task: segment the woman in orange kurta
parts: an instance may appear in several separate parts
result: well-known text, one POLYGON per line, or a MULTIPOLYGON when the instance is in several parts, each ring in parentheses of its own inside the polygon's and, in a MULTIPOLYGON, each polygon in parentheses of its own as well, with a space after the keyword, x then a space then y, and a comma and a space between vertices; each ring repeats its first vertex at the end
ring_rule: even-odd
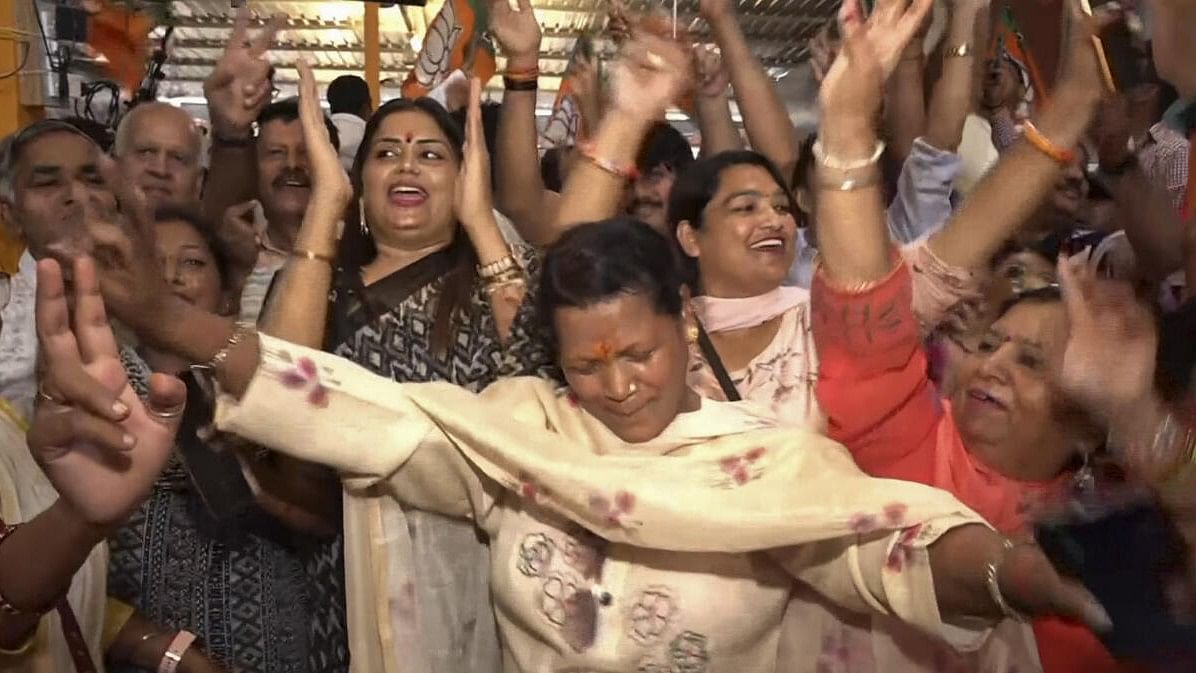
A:
MULTIPOLYGON (((927 376, 927 362, 910 304, 910 270, 896 260, 884 231, 876 158, 877 136, 870 123, 880 106, 880 87, 866 53, 848 53, 848 66, 828 74, 822 88, 823 124, 819 149, 819 222, 834 223, 819 232, 822 263, 812 287, 813 331, 821 368, 815 395, 828 419, 829 435, 847 446, 865 473, 920 482, 947 489, 1008 535, 1027 533, 1027 512, 1038 500, 1066 492, 1074 467, 1098 446, 1102 436, 1080 410, 1059 392, 1057 377, 1067 337, 1067 319, 1057 291, 1041 290, 1016 301, 980 340, 974 354, 961 360, 951 400, 943 400, 927 376)), ((1102 94, 1100 72, 1088 41, 1091 32, 1086 25, 1072 31, 1070 53, 1052 105, 974 191, 958 216, 1013 223, 1026 221, 1048 195, 1082 135, 1102 94)), ((1116 671, 1118 666, 1091 632, 1063 622, 1038 622, 1035 627, 1042 663, 1047 672, 1116 671)))

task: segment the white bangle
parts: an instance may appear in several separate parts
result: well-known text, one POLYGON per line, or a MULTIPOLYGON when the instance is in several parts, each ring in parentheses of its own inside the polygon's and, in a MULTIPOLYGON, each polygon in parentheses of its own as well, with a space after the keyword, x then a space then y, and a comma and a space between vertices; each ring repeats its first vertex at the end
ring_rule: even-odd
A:
POLYGON ((877 141, 874 151, 868 158, 851 161, 845 161, 835 157, 827 155, 820 138, 813 143, 812 152, 817 162, 823 166, 837 171, 856 171, 874 165, 879 161, 886 147, 884 141, 877 141))
POLYGON ((185 630, 180 630, 175 636, 164 654, 162 659, 157 669, 157 673, 175 673, 183 657, 187 651, 192 645, 196 639, 195 634, 185 630))

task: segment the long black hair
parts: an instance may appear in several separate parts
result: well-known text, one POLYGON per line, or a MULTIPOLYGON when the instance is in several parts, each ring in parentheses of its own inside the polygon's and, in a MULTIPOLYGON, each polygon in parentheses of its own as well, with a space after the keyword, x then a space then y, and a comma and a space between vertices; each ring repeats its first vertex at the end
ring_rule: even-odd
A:
MULTIPOLYGON (((411 111, 418 111, 430 117, 447 138, 450 149, 459 163, 463 160, 464 131, 440 103, 430 98, 424 97, 415 99, 397 98, 386 102, 368 119, 350 174, 354 197, 347 214, 344 230, 338 252, 338 259, 342 273, 357 276, 363 266, 373 261, 377 255, 377 248, 373 238, 362 230, 361 223, 366 216, 357 205, 364 192, 363 168, 371 150, 372 142, 384 120, 393 114, 411 111)), ((441 297, 436 308, 430 340, 434 351, 441 357, 447 352, 451 338, 452 317, 455 312, 468 306, 476 278, 477 257, 475 252, 465 239, 466 234, 457 225, 452 246, 455 252, 452 268, 445 275, 441 297)))

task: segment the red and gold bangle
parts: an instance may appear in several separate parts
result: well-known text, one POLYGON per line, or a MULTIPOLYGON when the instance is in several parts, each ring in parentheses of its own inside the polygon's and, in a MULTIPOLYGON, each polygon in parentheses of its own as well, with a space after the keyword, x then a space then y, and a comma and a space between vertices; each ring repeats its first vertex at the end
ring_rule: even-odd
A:
POLYGON ((1036 128, 1032 122, 1026 120, 1023 124, 1023 136, 1033 147, 1050 158, 1058 164, 1065 167, 1073 165, 1078 161, 1077 155, 1072 150, 1060 147, 1051 141, 1036 128))
POLYGON ((634 164, 628 164, 622 165, 597 155, 594 143, 579 143, 576 148, 580 156, 584 158, 598 168, 616 177, 629 181, 633 181, 638 178, 639 174, 634 164))
POLYGON ((534 67, 520 70, 507 70, 504 74, 504 78, 513 81, 533 81, 539 78, 540 72, 538 67, 534 67))

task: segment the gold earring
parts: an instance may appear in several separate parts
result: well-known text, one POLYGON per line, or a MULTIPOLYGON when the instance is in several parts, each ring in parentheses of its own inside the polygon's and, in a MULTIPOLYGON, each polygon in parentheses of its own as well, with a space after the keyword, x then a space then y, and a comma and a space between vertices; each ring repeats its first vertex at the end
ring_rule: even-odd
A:
POLYGON ((690 324, 687 329, 686 335, 688 343, 693 344, 697 343, 700 333, 698 326, 695 324, 690 324))

